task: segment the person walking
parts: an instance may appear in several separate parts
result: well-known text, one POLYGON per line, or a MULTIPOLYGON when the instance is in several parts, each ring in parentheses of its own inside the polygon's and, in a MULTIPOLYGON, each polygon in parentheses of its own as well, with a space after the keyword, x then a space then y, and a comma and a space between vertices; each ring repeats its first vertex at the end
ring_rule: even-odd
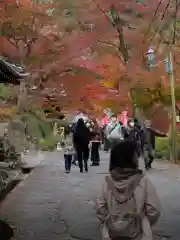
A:
MULTIPOLYGON (((75 145, 74 146, 75 152, 73 156, 72 164, 75 168, 77 165, 77 154, 76 150, 75 145)), ((74 134, 76 130, 76 127, 77 123, 72 123, 71 129, 72 135, 73 133, 73 137, 74 139, 74 134)), ((74 144, 74 140, 73 143, 74 144)))
POLYGON ((74 132, 74 136, 73 136, 75 148, 76 148, 77 155, 77 159, 79 164, 80 172, 83 172, 83 165, 86 172, 88 172, 88 167, 89 149, 89 144, 91 135, 89 130, 86 126, 83 120, 84 119, 79 119, 77 123, 76 128, 74 132), (84 165, 83 163, 84 160, 84 165))
POLYGON ((152 164, 154 160, 155 154, 156 137, 167 137, 167 134, 159 132, 159 131, 152 128, 152 125, 150 120, 145 120, 144 125, 144 155, 143 153, 144 157, 145 166, 146 170, 152 168, 152 164))
POLYGON ((124 135, 123 132, 122 127, 119 122, 116 115, 112 115, 110 123, 107 125, 106 130, 106 138, 108 139, 111 149, 117 144, 124 139, 124 135))
POLYGON ((108 124, 107 124, 103 126, 102 129, 103 136, 104 148, 104 152, 109 152, 110 146, 109 140, 107 138, 107 128, 108 124))
POLYGON ((140 156, 143 156, 144 150, 144 130, 143 125, 139 122, 137 118, 135 116, 134 120, 135 128, 137 129, 139 137, 139 152, 140 156))
POLYGON ((127 130, 128 138, 132 140, 136 143, 137 148, 136 153, 137 151, 137 156, 140 157, 141 153, 141 138, 140 131, 139 127, 135 124, 134 119, 129 119, 128 122, 127 127, 128 125, 127 130))
POLYGON ((70 173, 71 169, 72 162, 73 158, 73 155, 75 155, 75 151, 73 143, 73 137, 72 133, 68 133, 66 136, 65 140, 63 142, 62 147, 63 145, 64 155, 65 167, 65 171, 66 173, 70 173))
POLYGON ((138 169, 136 154, 136 145, 134 141, 127 139, 118 144, 112 149, 110 159, 110 167, 109 169, 110 173, 107 177, 106 175, 100 196, 97 198, 96 207, 97 216, 101 223, 101 230, 102 240, 118 240, 120 239, 125 240, 129 239, 140 240, 153 240, 152 227, 158 220, 160 216, 160 212, 161 208, 159 199, 155 188, 143 171, 138 169))
POLYGON ((91 156, 92 166, 99 166, 100 164, 100 156, 99 152, 101 143, 100 134, 101 133, 95 132, 92 136, 91 140, 90 144, 91 142, 91 156))
POLYGON ((121 121, 119 121, 119 123, 121 126, 122 131, 124 139, 128 137, 128 130, 126 125, 125 127, 121 121))

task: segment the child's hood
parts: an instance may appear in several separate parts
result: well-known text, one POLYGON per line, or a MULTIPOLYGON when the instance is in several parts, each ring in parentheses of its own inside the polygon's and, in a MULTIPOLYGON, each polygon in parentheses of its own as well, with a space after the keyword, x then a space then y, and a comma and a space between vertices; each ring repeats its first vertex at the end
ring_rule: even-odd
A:
POLYGON ((113 170, 111 173, 111 178, 116 189, 118 196, 119 196, 118 199, 120 202, 123 202, 132 197, 133 194, 135 189, 138 185, 143 176, 143 174, 141 170, 125 169, 116 169, 118 170, 113 170))

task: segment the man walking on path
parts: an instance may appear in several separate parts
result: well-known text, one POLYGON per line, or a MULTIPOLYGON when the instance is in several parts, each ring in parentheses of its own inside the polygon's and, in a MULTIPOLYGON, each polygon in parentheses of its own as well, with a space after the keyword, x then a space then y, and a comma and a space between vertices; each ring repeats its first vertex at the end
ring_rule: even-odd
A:
POLYGON ((168 135, 164 133, 162 133, 152 128, 151 123, 151 121, 146 120, 144 123, 144 156, 145 166, 147 170, 151 168, 154 160, 155 150, 155 138, 158 137, 165 137, 168 135))

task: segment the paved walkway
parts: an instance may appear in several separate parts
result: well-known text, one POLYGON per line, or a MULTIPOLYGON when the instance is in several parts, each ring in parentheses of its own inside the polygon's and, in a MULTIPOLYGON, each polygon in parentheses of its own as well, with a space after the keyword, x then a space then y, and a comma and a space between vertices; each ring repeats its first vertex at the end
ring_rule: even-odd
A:
MULTIPOLYGON (((22 182, 15 189, 5 200, 1 205, 1 218, 6 219, 13 225, 16 230, 15 240, 73 240, 77 239, 90 240, 99 240, 98 222, 95 215, 93 207, 93 202, 98 194, 104 176, 108 171, 108 155, 104 153, 101 154, 102 161, 100 167, 91 167, 88 173, 79 173, 78 168, 74 168, 69 176, 64 173, 62 157, 61 153, 47 153, 44 161, 22 182)), ((163 164, 155 163, 155 169, 150 170, 149 175, 156 187, 162 201, 163 209, 163 213, 161 219, 156 227, 155 232, 159 235, 158 239, 167 239, 180 240, 180 200, 180 169, 168 164, 163 164)))

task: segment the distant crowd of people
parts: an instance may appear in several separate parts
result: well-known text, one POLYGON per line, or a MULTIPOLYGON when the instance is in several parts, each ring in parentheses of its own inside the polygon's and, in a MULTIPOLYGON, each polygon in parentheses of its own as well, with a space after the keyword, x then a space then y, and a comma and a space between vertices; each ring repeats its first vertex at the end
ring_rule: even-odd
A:
POLYGON ((71 124, 68 131, 66 131, 65 138, 62 144, 64 151, 65 165, 65 169, 67 173, 69 173, 72 165, 79 164, 80 172, 83 172, 83 170, 88 171, 88 160, 90 155, 92 166, 99 166, 100 162, 100 156, 99 151, 102 145, 104 145, 104 151, 107 152, 119 143, 127 139, 134 141, 136 145, 136 154, 137 158, 141 157, 144 158, 145 167, 147 170, 151 168, 154 159, 155 153, 155 140, 156 136, 165 137, 166 133, 162 133, 152 128, 150 121, 145 121, 144 124, 140 124, 136 118, 132 118, 128 120, 127 125, 124 125, 118 120, 116 115, 112 115, 112 116, 107 124, 103 126, 99 126, 97 122, 92 120, 86 121, 86 122, 81 118, 75 123, 71 124))
POLYGON ((147 120, 142 124, 140 124, 138 120, 136 118, 132 118, 128 120, 127 125, 125 126, 120 122, 118 121, 117 116, 113 115, 111 119, 107 125, 103 126, 101 130, 103 138, 104 146, 104 151, 108 151, 113 148, 116 144, 125 139, 130 139, 136 143, 136 151, 137 157, 143 156, 145 162, 145 166, 147 170, 151 168, 155 153, 155 139, 157 136, 160 137, 166 137, 166 134, 158 131, 152 128, 151 123, 151 122, 147 120))

